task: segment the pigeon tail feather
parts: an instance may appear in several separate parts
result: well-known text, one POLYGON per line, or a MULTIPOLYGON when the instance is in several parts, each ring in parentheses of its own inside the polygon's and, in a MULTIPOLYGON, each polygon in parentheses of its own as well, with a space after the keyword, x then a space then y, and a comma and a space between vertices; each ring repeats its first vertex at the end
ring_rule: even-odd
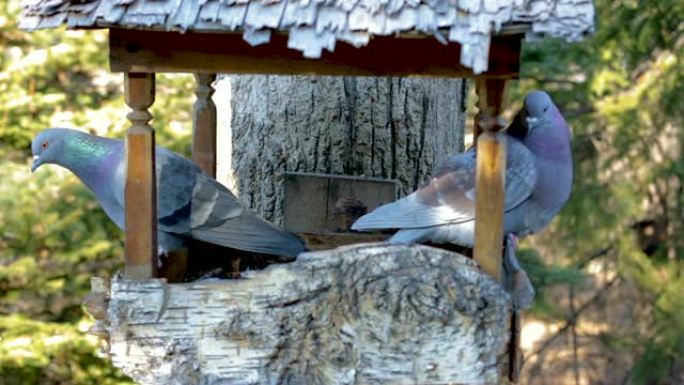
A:
POLYGON ((403 244, 407 245, 424 242, 430 237, 431 230, 424 228, 420 228, 416 229, 404 229, 400 230, 391 237, 387 242, 391 244, 403 244))
MULTIPOLYGON (((359 218, 352 226, 352 230, 362 231, 365 230, 399 228, 419 228, 433 226, 442 224, 446 222, 459 222, 459 214, 448 208, 440 206, 433 206, 427 205, 418 201, 414 193, 397 201, 386 204, 375 209, 371 212, 359 218)), ((467 219, 464 215, 461 220, 467 219)))
POLYGON ((288 256, 296 256, 305 250, 304 244, 296 235, 276 227, 252 215, 244 214, 239 217, 231 219, 216 227, 200 227, 191 230, 191 236, 196 239, 207 242, 237 249, 258 253, 288 256))

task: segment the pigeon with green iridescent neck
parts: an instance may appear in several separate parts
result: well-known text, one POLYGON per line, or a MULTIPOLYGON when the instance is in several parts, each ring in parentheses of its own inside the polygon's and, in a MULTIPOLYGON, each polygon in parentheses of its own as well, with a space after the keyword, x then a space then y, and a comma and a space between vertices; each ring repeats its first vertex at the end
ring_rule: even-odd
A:
MULTIPOLYGON (((156 153, 158 240, 160 254, 166 254, 184 246, 192 239, 227 247, 263 254, 286 256, 295 256, 304 250, 304 245, 298 237, 265 221, 240 205, 236 197, 225 187, 201 170, 195 163, 167 149, 157 146, 156 153)), ((43 131, 36 136, 32 143, 33 162, 32 171, 44 164, 57 164, 72 171, 95 195, 101 206, 112 221, 124 230, 125 145, 123 140, 101 137, 70 129, 52 128, 43 131)))

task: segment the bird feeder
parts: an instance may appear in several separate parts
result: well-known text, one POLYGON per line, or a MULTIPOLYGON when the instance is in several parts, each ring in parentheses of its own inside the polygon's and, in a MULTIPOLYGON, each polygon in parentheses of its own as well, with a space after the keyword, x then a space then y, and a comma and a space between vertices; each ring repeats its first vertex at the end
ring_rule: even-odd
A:
POLYGON ((30 30, 66 26, 73 29, 107 28, 111 71, 124 73, 125 101, 132 111, 126 116, 132 124, 126 135, 127 150, 125 275, 111 282, 95 279, 90 309, 99 315, 98 327, 107 335, 113 362, 136 380, 148 384, 295 383, 499 383, 517 374, 516 314, 500 285, 505 159, 501 112, 506 81, 518 77, 522 39, 550 35, 577 40, 593 29, 593 3, 589 0, 550 1, 516 0, 417 2, 368 0, 360 2, 172 0, 26 0, 20 26, 30 30), (171 285, 157 276, 156 245, 155 135, 148 110, 155 100, 155 74, 162 72, 195 73, 197 84, 193 116, 192 158, 211 176, 216 172, 216 108, 211 98, 216 74, 303 74, 361 76, 418 76, 475 78, 479 110, 475 124, 478 134, 475 261, 425 246, 354 246, 306 254, 291 264, 270 267, 242 280, 171 285))

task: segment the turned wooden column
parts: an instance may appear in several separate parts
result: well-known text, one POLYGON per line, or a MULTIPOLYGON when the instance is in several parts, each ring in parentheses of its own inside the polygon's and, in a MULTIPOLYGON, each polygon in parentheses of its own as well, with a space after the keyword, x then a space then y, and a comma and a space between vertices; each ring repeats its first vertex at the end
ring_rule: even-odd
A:
POLYGON ((500 131, 503 127, 501 115, 504 89, 506 80, 500 79, 493 79, 477 78, 476 83, 478 98, 479 113, 476 117, 475 130, 479 135, 477 139, 477 155, 476 184, 477 188, 474 257, 484 270, 501 282, 503 239, 503 216, 506 161, 506 150, 504 134, 500 131))
POLYGON ((157 230, 155 160, 155 139, 154 130, 148 123, 153 118, 147 109, 153 104, 155 97, 155 75, 151 73, 125 73, 125 103, 133 110, 126 116, 133 125, 127 130, 126 141, 126 150, 127 164, 125 190, 125 224, 126 228, 125 259, 126 263, 125 274, 128 279, 147 279, 156 276, 157 264, 157 230))
POLYGON ((195 75, 197 85, 195 90, 196 98, 193 108, 193 133, 192 156, 193 160, 206 172, 214 178, 216 175, 217 153, 216 141, 217 119, 217 112, 212 97, 215 91, 212 85, 216 78, 216 74, 205 74, 201 73, 195 75))

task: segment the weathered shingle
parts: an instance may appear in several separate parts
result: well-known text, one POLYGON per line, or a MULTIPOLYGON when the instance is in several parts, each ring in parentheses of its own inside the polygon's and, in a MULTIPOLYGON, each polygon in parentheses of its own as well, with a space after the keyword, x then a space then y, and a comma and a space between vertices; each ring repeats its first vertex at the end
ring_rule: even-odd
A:
POLYGON ((307 5, 297 1, 288 1, 280 26, 283 29, 289 29, 294 26, 312 25, 316 22, 317 8, 318 8, 316 3, 310 2, 307 5))
POLYGON ((232 31, 244 25, 244 21, 246 13, 248 7, 247 4, 234 4, 229 6, 224 4, 221 8, 219 12, 219 18, 222 25, 226 27, 226 29, 232 31))
POLYGON ((207 1, 201 8, 199 15, 199 20, 205 22, 211 23, 215 23, 219 21, 219 15, 220 3, 217 1, 207 1))
POLYGON ((270 41, 271 35, 271 30, 267 29, 258 29, 248 28, 243 35, 243 39, 253 46, 264 44, 270 41))
POLYGON ((441 41, 453 41, 462 45, 461 63, 477 73, 487 70, 489 47, 492 35, 512 26, 524 29, 530 39, 547 35, 561 37, 572 41, 594 31, 594 8, 592 0, 24 0, 20 27, 30 30, 52 28, 65 24, 70 28, 116 27, 176 31, 227 31, 242 30, 245 40, 254 45, 268 42, 273 31, 289 32, 288 47, 302 51, 304 57, 319 58, 324 50, 333 51, 337 41, 344 41, 358 47, 367 44, 373 35, 390 35, 409 32, 420 32, 434 37, 441 41))
MULTIPOLYGON (((418 16, 419 11, 415 8, 406 7, 390 15, 386 20, 386 26, 388 30, 400 30, 405 31, 417 26, 418 16)), ((354 28, 354 30, 366 30, 361 28, 354 28)))
MULTIPOLYGON (((178 30, 183 32, 193 27, 199 16, 200 6, 198 2, 181 1, 180 6, 170 14, 169 22, 168 22, 170 30, 178 30)), ((228 17, 221 14, 220 17, 224 25, 228 24, 227 22, 223 22, 223 17, 228 17)), ((235 23, 241 25, 243 16, 240 16, 240 21, 235 23)), ((234 29, 238 26, 236 26, 229 29, 234 29)))

